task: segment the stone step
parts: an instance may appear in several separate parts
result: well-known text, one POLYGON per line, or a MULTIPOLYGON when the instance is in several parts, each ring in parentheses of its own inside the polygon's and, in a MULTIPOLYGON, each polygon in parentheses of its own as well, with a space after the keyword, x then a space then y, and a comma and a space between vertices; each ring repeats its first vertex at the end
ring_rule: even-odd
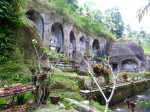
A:
POLYGON ((102 112, 94 109, 95 108, 90 108, 90 107, 83 104, 75 100, 67 98, 65 98, 65 100, 70 102, 77 107, 75 109, 79 110, 81 112, 102 112))

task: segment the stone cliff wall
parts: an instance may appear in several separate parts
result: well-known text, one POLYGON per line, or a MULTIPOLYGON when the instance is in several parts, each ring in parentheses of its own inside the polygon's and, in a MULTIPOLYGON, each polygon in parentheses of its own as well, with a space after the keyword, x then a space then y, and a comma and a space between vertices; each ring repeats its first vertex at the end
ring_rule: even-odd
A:
POLYGON ((26 13, 29 20, 33 22, 33 23, 37 28, 38 33, 39 31, 39 36, 41 39, 44 46, 49 47, 50 47, 59 53, 65 53, 68 59, 74 59, 79 61, 79 63, 82 59, 81 58, 83 53, 87 50, 89 50, 91 54, 94 50, 98 51, 96 53, 97 56, 104 56, 106 53, 106 46, 107 40, 102 37, 98 37, 89 35, 77 29, 74 25, 69 23, 65 21, 60 17, 57 17, 52 14, 49 12, 37 12, 36 9, 32 8, 30 9, 28 9, 27 13, 26 13))
POLYGON ((39 37, 41 40, 43 45, 52 49, 59 53, 65 53, 68 59, 73 60, 74 60, 78 63, 81 68, 81 69, 85 69, 84 63, 82 59, 82 55, 88 50, 89 50, 91 54, 92 54, 95 49, 96 53, 95 57, 93 61, 98 61, 96 57, 100 57, 111 56, 110 62, 112 65, 113 69, 121 68, 123 70, 135 70, 135 66, 138 72, 147 70, 147 66, 145 62, 145 55, 141 46, 138 45, 138 44, 131 40, 119 40, 115 42, 109 42, 104 38, 102 37, 92 36, 83 32, 79 30, 72 24, 57 16, 55 16, 48 11, 40 11, 33 7, 28 8, 26 15, 27 13, 28 20, 32 21, 32 22, 37 28, 38 33, 39 31, 39 37))

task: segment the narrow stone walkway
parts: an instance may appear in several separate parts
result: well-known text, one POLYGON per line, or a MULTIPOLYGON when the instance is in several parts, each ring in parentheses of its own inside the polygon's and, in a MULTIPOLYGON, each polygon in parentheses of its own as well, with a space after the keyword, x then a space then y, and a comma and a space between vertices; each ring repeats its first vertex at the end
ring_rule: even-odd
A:
POLYGON ((98 110, 94 107, 90 107, 86 104, 84 102, 82 103, 72 99, 66 98, 65 100, 70 102, 74 105, 75 105, 76 108, 74 109, 76 109, 80 112, 102 112, 98 110))

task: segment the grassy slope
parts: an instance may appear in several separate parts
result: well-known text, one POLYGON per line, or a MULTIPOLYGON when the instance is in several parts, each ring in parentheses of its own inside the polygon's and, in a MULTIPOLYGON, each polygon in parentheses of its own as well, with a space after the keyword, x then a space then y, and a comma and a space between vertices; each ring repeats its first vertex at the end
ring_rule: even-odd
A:
POLYGON ((33 10, 34 9, 39 12, 49 12, 53 14, 54 16, 58 16, 64 20, 66 22, 72 23, 76 28, 92 36, 97 36, 102 37, 108 40, 109 41, 115 40, 116 38, 115 36, 108 31, 104 27, 101 23, 92 21, 90 18, 83 16, 79 15, 75 12, 72 11, 70 6, 66 4, 61 4, 63 3, 59 4, 58 2, 56 3, 54 2, 50 3, 46 0, 39 0, 36 2, 30 1, 32 0, 26 0, 28 1, 26 7, 27 10, 31 8, 31 6, 33 10))

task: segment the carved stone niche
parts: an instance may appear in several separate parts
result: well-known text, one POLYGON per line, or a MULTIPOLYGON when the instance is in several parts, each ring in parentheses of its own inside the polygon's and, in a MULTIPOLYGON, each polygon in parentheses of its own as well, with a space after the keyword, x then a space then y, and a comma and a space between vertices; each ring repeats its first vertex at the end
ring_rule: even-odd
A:
POLYGON ((76 58, 76 42, 75 37, 73 32, 71 30, 70 34, 70 38, 69 49, 69 58, 74 59, 76 58))
POLYGON ((97 57, 99 57, 100 53, 100 49, 99 42, 96 38, 93 42, 92 49, 93 53, 95 54, 94 61, 98 61, 97 57))
POLYGON ((79 42, 79 46, 81 55, 83 55, 86 51, 86 42, 85 37, 81 37, 79 42))
POLYGON ((63 51, 64 47, 63 49, 64 45, 64 37, 61 24, 60 23, 56 23, 52 25, 51 33, 50 40, 50 46, 49 47, 54 50, 58 53, 64 53, 64 49, 63 51))
POLYGON ((29 10, 26 14, 28 18, 32 21, 33 21, 36 26, 38 31, 41 38, 41 40, 43 40, 44 34, 44 21, 41 15, 33 10, 29 10))

